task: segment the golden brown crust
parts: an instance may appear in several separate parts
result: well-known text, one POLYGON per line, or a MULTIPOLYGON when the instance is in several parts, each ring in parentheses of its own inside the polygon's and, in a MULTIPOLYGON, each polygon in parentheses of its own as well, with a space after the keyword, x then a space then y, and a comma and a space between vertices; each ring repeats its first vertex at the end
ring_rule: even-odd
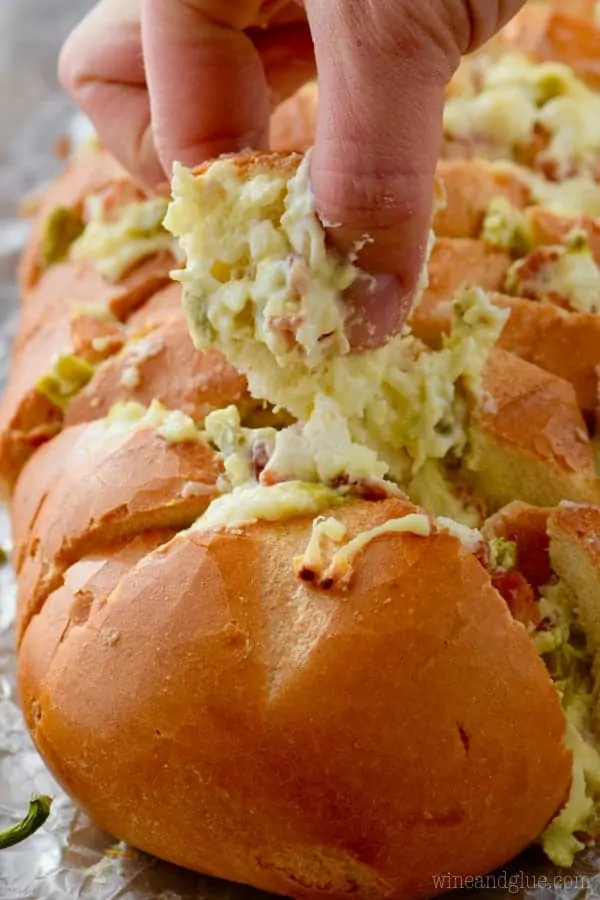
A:
MULTIPOLYGON (((72 628, 83 627, 89 619, 92 610, 104 604, 123 576, 146 555, 172 538, 175 533, 166 530, 146 532, 130 540, 118 542, 103 552, 84 557, 65 572, 63 584, 46 599, 42 617, 34 616, 27 627, 34 641, 42 627, 41 641, 36 641, 39 653, 31 662, 35 664, 34 678, 44 674, 59 646, 66 638, 72 628)), ((114 640, 114 635, 104 634, 104 640, 114 640)))
MULTIPOLYGON (((349 587, 326 590, 297 580, 292 559, 306 549, 312 522, 303 518, 249 525, 228 533, 176 532, 192 524, 214 496, 222 466, 214 451, 199 442, 169 443, 149 427, 82 448, 83 437, 101 426, 76 424, 104 414, 116 399, 160 400, 201 420, 210 406, 247 403, 245 382, 214 354, 195 352, 186 330, 178 286, 164 287, 165 262, 153 257, 115 286, 104 283, 91 264, 53 265, 28 294, 15 366, 41 341, 51 344, 49 321, 59 334, 73 302, 104 302, 130 338, 122 352, 101 363, 91 381, 66 409, 67 429, 28 461, 16 486, 12 510, 18 588, 19 688, 29 728, 52 772, 101 826, 135 845, 180 864, 291 896, 425 897, 432 894, 432 876, 453 867, 464 875, 485 872, 509 859, 536 838, 567 796, 572 762, 562 743, 565 722, 555 689, 523 626, 514 621, 482 565, 447 533, 425 537, 390 532, 374 539, 353 560, 349 587)), ((471 433, 474 489, 495 509, 516 494, 535 504, 600 497, 589 438, 570 385, 498 349, 487 366, 484 382, 492 401, 476 414, 471 433)), ((511 257, 470 238, 445 238, 434 249, 424 310, 437 311, 459 288, 476 284, 496 291, 503 283, 511 257)), ((459 164, 445 166, 454 193, 443 230, 474 235, 485 195, 506 194, 522 207, 527 201, 522 184, 459 164), (464 184, 465 209, 456 204, 464 184)), ((404 499, 381 502, 351 501, 333 512, 354 534, 416 509, 404 499)), ((534 547, 544 512, 509 509, 485 527, 534 547)), ((275 170, 287 179, 295 173, 302 156, 288 153, 252 153, 233 158, 242 175, 275 170)), ((526 560, 535 587, 542 565, 526 560)))
POLYGON ((530 202, 530 190, 524 182, 519 180, 514 173, 496 171, 482 160, 454 159, 456 160, 440 160, 437 167, 437 174, 444 186, 446 195, 446 204, 434 216, 433 229, 438 237, 479 239, 486 214, 490 203, 495 197, 502 196, 518 209, 523 209, 530 202))
MULTIPOLYGON (((523 298, 494 293, 492 299, 495 304, 511 311, 499 338, 498 347, 514 354, 524 360, 569 382, 574 387, 579 405, 586 414, 595 412, 597 405, 597 368, 600 364, 600 316, 563 310, 549 303, 539 303, 523 298)), ((410 321, 415 335, 431 347, 436 348, 441 345, 443 335, 449 333, 452 325, 452 300, 448 298, 417 310, 410 321)))
POLYGON ((500 338, 499 346, 517 355, 527 361, 570 382, 574 387, 578 402, 585 412, 595 411, 596 368, 600 363, 600 316, 581 313, 570 313, 548 304, 540 304, 520 298, 513 298, 497 295, 494 302, 510 309, 511 313, 500 338))
POLYGON ((539 206, 530 206, 526 211, 531 234, 531 239, 534 247, 541 246, 564 245, 568 236, 576 229, 582 231, 586 234, 588 244, 596 262, 600 265, 600 221, 593 217, 584 215, 576 216, 564 216, 553 213, 539 206))
POLYGON ((111 542, 149 530, 187 526, 195 520, 217 494, 216 481, 222 469, 215 452, 202 442, 169 443, 153 429, 143 428, 90 444, 90 428, 84 425, 67 429, 39 451, 23 470, 15 488, 12 505, 12 522, 15 551, 14 557, 19 583, 19 635, 50 592, 56 588, 64 571, 83 555, 110 546, 111 542))
POLYGON ((441 301, 452 298, 460 289, 479 286, 487 290, 498 291, 502 289, 511 260, 508 252, 488 249, 482 241, 466 238, 449 238, 439 237, 434 245, 428 266, 429 284, 419 304, 411 315, 410 323, 414 331, 425 340, 432 332, 436 326, 432 326, 431 319, 441 301))
MULTIPOLYGON (((253 151, 235 154, 223 154, 218 160, 231 160, 241 176, 249 178, 266 171, 270 174, 277 174, 286 179, 292 178, 303 158, 302 154, 294 152, 253 151)), ((205 175, 216 160, 209 160, 194 169, 194 174, 198 176, 205 175)))
POLYGON ((568 538, 571 542, 576 543, 588 558, 591 565, 600 573, 600 507, 577 505, 562 505, 552 511, 549 520, 549 531, 552 537, 556 537, 560 534, 563 538, 568 538))
POLYGON ((115 402, 135 401, 148 406, 155 398, 171 409, 179 409, 200 424, 211 410, 233 404, 246 406, 252 403, 247 392, 245 378, 237 373, 217 350, 197 351, 192 342, 182 309, 159 327, 142 337, 127 344, 121 353, 100 366, 91 380, 69 405, 65 415, 65 424, 71 425, 103 417, 115 402))
MULTIPOLYGON (((44 618, 58 615, 49 604, 28 628, 20 651, 20 689, 24 711, 36 743, 57 778, 103 828, 141 848, 188 867, 291 896, 430 897, 433 876, 448 869, 477 875, 512 857, 542 830, 564 799, 570 780, 570 757, 563 747, 564 720, 553 685, 523 628, 513 621, 483 568, 448 534, 429 538, 389 533, 369 543, 356 565, 350 588, 340 596, 297 582, 291 560, 306 547, 311 522, 300 520, 250 526, 235 534, 184 533, 137 565, 100 608, 92 607, 86 627, 72 629, 61 643, 48 652, 44 618)), ((353 533, 411 509, 404 501, 357 502, 335 512, 353 533)))
POLYGON ((58 353, 73 355, 91 364, 95 364, 118 350, 126 337, 118 323, 107 319, 85 316, 72 317, 64 315, 55 319, 49 319, 37 329, 30 332, 26 339, 17 340, 14 347, 12 364, 7 385, 0 401, 0 495, 8 499, 20 470, 37 447, 53 437, 61 429, 65 410, 40 390, 40 380, 51 373, 58 353))
POLYGON ((594 8, 591 0, 575 0, 568 9, 556 8, 548 4, 529 2, 505 28, 501 35, 502 45, 520 50, 538 62, 553 61, 568 64, 579 77, 595 89, 600 88, 600 30, 594 22, 594 8))
POLYGON ((127 324, 129 332, 134 336, 157 327, 174 315, 178 314, 182 309, 182 291, 180 283, 172 283, 155 292, 147 301, 128 317, 127 324))
POLYGON ((316 119, 318 90, 316 82, 310 82, 297 91, 294 95, 286 100, 278 106, 271 118, 270 129, 270 148, 276 152, 286 152, 293 151, 304 152, 313 145, 316 128, 316 119))
POLYGON ((595 470, 593 448, 572 387, 569 383, 500 349, 496 349, 490 354, 484 375, 484 387, 490 397, 490 402, 482 404, 473 414, 471 438, 475 484, 488 500, 491 508, 500 508, 517 497, 530 504, 542 506, 554 506, 563 499, 587 503, 600 503, 600 483, 595 470))
POLYGON ((116 180, 129 180, 122 168, 111 155, 97 148, 93 148, 78 155, 65 169, 58 179, 52 182, 44 192, 37 208, 26 250, 21 259, 19 273, 20 290, 23 297, 33 288, 43 272, 42 250, 43 234, 48 218, 56 209, 63 208, 78 210, 87 196, 105 187, 116 180))
POLYGON ((37 330, 51 320, 72 314, 73 310, 89 308, 96 312, 103 309, 120 321, 124 321, 150 297, 158 290, 169 283, 173 261, 169 254, 162 253, 143 261, 129 272, 119 283, 113 284, 102 278, 92 262, 82 261, 55 264, 49 269, 28 296, 22 311, 18 346, 37 330))

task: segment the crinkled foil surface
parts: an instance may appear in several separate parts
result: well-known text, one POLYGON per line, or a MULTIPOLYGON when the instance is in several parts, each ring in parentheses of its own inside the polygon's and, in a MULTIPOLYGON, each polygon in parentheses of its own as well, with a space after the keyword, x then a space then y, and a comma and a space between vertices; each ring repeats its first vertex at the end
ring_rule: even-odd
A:
MULTIPOLYGON (((0 900, 32 900, 86 898, 93 900, 198 900, 205 898, 240 900, 260 896, 256 892, 187 873, 116 844, 113 838, 100 832, 69 801, 47 773, 24 728, 15 691, 14 621, 15 588, 9 565, 0 568, 0 829, 23 817, 31 792, 51 793, 55 798, 50 820, 41 831, 17 847, 0 852, 0 900)), ((5 377, 16 319, 17 299, 14 268, 28 229, 15 211, 23 196, 53 176, 60 165, 52 153, 55 140, 78 131, 81 122, 57 86, 55 77, 56 57, 63 38, 78 18, 92 6, 91 0, 0 0, 0 379, 5 377)), ((507 900, 512 896, 528 900, 586 900, 600 896, 600 853, 590 851, 579 859, 575 872, 556 872, 533 851, 487 880, 486 886, 467 885, 453 895, 474 900, 507 900)), ((0 545, 8 547, 11 542, 6 515, 0 510, 0 545)), ((458 886, 450 872, 444 886, 458 886)))

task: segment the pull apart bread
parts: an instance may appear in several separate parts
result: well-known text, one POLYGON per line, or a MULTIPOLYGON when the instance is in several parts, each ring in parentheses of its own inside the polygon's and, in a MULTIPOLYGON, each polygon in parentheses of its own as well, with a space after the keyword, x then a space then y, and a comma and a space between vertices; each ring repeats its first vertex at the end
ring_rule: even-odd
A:
POLYGON ((600 649, 600 487, 594 451, 600 354, 596 174, 597 95, 567 66, 520 55, 511 47, 469 60, 448 90, 445 149, 438 173, 447 199, 434 215, 434 240, 410 327, 379 349, 352 354, 346 340, 344 292, 360 275, 353 258, 342 258, 328 247, 308 186, 310 154, 294 152, 314 129, 314 85, 280 111, 272 130, 279 152, 222 157, 193 172, 177 166, 170 198, 146 197, 99 147, 87 146, 41 199, 21 269, 22 317, 0 415, 2 489, 11 508, 18 603, 19 684, 24 715, 36 745, 55 777, 99 826, 135 847, 191 869, 292 897, 426 898, 439 891, 434 876, 485 874, 537 842, 555 865, 566 866, 600 835, 598 656, 600 649), (531 107, 531 147, 520 153, 494 121, 495 91, 531 107), (491 127, 505 142, 488 153, 491 127))

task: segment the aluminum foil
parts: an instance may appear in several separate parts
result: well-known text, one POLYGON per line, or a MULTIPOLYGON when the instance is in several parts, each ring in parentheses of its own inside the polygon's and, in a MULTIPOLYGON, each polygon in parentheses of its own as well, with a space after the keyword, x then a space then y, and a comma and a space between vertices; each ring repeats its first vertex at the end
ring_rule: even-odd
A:
MULTIPOLYGON (((87 898, 94 900, 241 900, 260 896, 256 892, 182 871, 116 843, 114 839, 98 830, 72 804, 48 774, 24 727, 15 691, 14 619, 15 587, 10 565, 0 567, 0 828, 19 820, 25 812, 31 793, 48 793, 55 798, 48 823, 31 838, 12 849, 0 851, 0 900, 31 900, 87 898)), ((61 165, 53 154, 54 143, 66 134, 76 138, 85 125, 58 89, 55 78, 56 55, 64 37, 75 22, 92 4, 91 0, 0 0, 0 381, 5 377, 16 320, 17 302, 15 267, 28 230, 16 211, 22 197, 52 177, 61 165)), ((482 880, 461 885, 451 872, 442 873, 441 887, 458 889, 453 896, 478 900, 508 900, 513 896, 528 900, 586 900, 600 896, 600 852, 590 851, 579 858, 574 872, 555 871, 536 851, 530 851, 509 867, 482 880)), ((0 509, 0 546, 10 549, 10 535, 6 513, 0 509)))

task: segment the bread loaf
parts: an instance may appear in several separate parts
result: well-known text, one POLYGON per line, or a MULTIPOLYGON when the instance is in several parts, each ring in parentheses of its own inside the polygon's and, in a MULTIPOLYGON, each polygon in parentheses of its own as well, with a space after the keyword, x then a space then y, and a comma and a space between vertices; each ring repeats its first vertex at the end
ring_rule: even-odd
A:
POLYGON ((444 149, 437 168, 446 204, 432 212, 433 244, 408 330, 374 351, 350 352, 344 292, 362 273, 329 247, 309 189, 310 144, 314 135, 317 89, 313 83, 279 109, 272 123, 273 152, 240 154, 175 172, 172 198, 145 195, 95 142, 78 152, 40 201, 20 270, 22 310, 9 381, 0 408, 0 480, 11 514, 18 590, 18 673, 23 714, 36 746, 55 777, 99 826, 131 845, 188 868, 287 896, 419 900, 444 890, 443 874, 482 875, 536 842, 561 867, 597 837, 600 779, 597 690, 600 481, 595 460, 600 359, 598 131, 592 13, 582 2, 565 14, 532 2, 495 43, 464 63, 447 91, 444 149), (524 115, 500 128, 508 100, 524 115), (557 37, 558 20, 579 41, 569 47, 557 37), (560 114, 566 109, 582 126, 575 136, 560 114))

